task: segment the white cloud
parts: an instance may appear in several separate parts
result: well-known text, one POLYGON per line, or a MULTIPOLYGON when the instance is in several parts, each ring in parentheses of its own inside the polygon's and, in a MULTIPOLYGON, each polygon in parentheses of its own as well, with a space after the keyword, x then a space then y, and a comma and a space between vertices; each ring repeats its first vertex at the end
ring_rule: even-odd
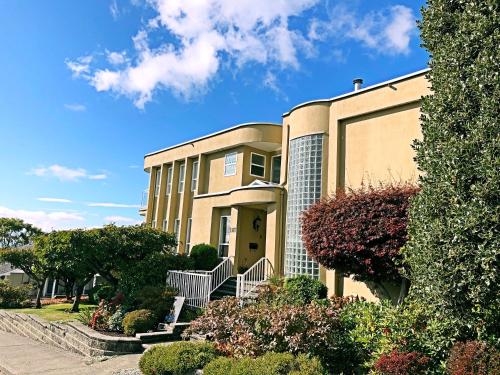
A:
POLYGON ((126 55, 126 51, 118 52, 114 52, 106 51, 107 56, 106 57, 107 60, 110 64, 115 65, 120 65, 126 63, 128 60, 126 55))
POLYGON ((73 61, 66 59, 65 63, 68 68, 72 71, 73 78, 83 77, 88 79, 90 72, 90 64, 93 60, 93 56, 87 55, 88 56, 83 56, 73 61))
MULTIPOLYGON (((110 92, 131 98, 137 107, 142 108, 152 99, 156 91, 166 89, 186 99, 204 93, 222 68, 241 68, 248 64, 259 64, 275 74, 285 69, 299 69, 301 57, 312 58, 318 56, 316 49, 318 44, 329 44, 339 51, 338 44, 346 40, 359 42, 366 48, 385 54, 405 54, 409 52, 410 38, 415 28, 415 17, 411 9, 401 5, 397 5, 363 15, 345 5, 326 8, 329 15, 326 19, 313 19, 306 34, 303 30, 304 20, 296 21, 308 11, 324 3, 319 0, 149 0, 145 3, 155 11, 151 19, 144 20, 144 27, 132 39, 134 48, 131 53, 111 51, 106 51, 107 66, 90 69, 88 56, 67 63, 74 75, 83 77, 99 92, 110 92)), ((268 72, 263 82, 266 87, 276 89, 268 72)), ((111 2, 111 12, 116 16, 119 12, 116 1, 111 2)))
POLYGON ((0 206, 0 217, 12 217, 21 219, 38 227, 45 231, 73 228, 80 226, 85 219, 82 215, 77 213, 60 211, 58 212, 34 211, 28 210, 16 210, 0 206))
POLYGON ((71 168, 63 166, 56 164, 46 167, 42 167, 33 169, 30 173, 40 177, 44 176, 55 177, 62 181, 77 181, 81 179, 103 180, 107 178, 107 174, 89 174, 85 169, 81 168, 71 168))
POLYGON ((115 20, 118 18, 120 11, 118 7, 117 0, 111 0, 110 6, 109 9, 112 16, 115 20))
POLYGON ((354 10, 349 9, 344 5, 338 5, 329 10, 329 20, 325 20, 313 19, 309 28, 308 37, 314 41, 328 41, 333 38, 343 38, 356 40, 362 43, 366 47, 387 55, 406 54, 410 51, 409 46, 411 35, 415 32, 416 26, 416 17, 410 8, 400 5, 396 5, 382 10, 369 12, 363 16, 358 15, 354 10))
POLYGON ((131 204, 125 204, 115 203, 106 202, 102 203, 88 203, 88 206, 93 207, 99 207, 118 208, 137 208, 141 207, 139 205, 131 204))
POLYGON ((81 112, 86 111, 86 106, 82 104, 65 104, 64 107, 69 110, 77 112, 81 112))
POLYGON ((72 203, 72 201, 68 199, 60 198, 41 197, 40 197, 36 199, 39 200, 37 201, 56 203, 72 203))
POLYGON ((143 108, 146 103, 152 100, 155 90, 166 88, 178 95, 189 98, 205 91, 220 69, 222 63, 233 63, 240 67, 251 62, 263 64, 276 64, 282 68, 299 68, 298 49, 307 46, 308 42, 300 32, 289 27, 289 19, 316 5, 320 0, 238 0, 209 0, 202 2, 195 0, 174 1, 168 0, 151 0, 147 3, 156 11, 156 15, 147 22, 149 28, 139 31, 133 41, 137 57, 133 63, 128 63, 123 69, 95 69, 88 79, 97 91, 109 91, 131 97, 138 108, 143 108), (169 33, 174 38, 173 42, 163 44, 154 48, 150 46, 151 34, 158 33, 169 33))
POLYGON ((116 216, 118 215, 115 216, 108 216, 104 218, 104 221, 110 223, 132 224, 136 224, 142 222, 136 219, 122 216, 116 216))

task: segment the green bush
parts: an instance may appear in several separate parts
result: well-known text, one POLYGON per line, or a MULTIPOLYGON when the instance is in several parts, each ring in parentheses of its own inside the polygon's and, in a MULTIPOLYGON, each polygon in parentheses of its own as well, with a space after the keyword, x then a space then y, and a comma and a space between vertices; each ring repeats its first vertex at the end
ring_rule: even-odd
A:
POLYGON ((157 322, 157 318, 153 312, 149 310, 144 309, 132 311, 126 314, 123 320, 123 330, 126 335, 132 336, 138 333, 143 333, 149 330, 153 329, 157 322))
POLYGON ((197 369, 201 369, 211 361, 217 357, 217 353, 213 344, 202 342, 176 342, 167 346, 156 346, 145 352, 139 362, 139 367, 143 374, 148 375, 182 375, 192 372, 197 369))
POLYGON ((289 353, 277 353, 269 352, 262 356, 255 359, 248 357, 236 359, 225 357, 220 357, 214 360, 204 367, 204 375, 217 375, 221 374, 234 375, 322 375, 327 373, 317 358, 311 357, 301 354, 296 357, 289 353))
POLYGON ((11 282, 0 280, 0 307, 5 308, 12 308, 28 306, 30 305, 30 299, 32 287, 29 285, 25 285, 15 286, 10 283, 11 282))
POLYGON ((164 317, 170 312, 173 306, 177 292, 175 289, 169 287, 151 286, 147 286, 138 291, 134 306, 138 309, 144 309, 152 311, 155 315, 158 322, 163 321, 164 317))
POLYGON ((284 286, 288 302, 294 304, 308 304, 313 300, 327 298, 327 287, 318 280, 317 280, 305 275, 301 275, 294 277, 285 279, 284 286))
POLYGON ((89 293, 89 297, 90 295, 93 302, 94 300, 97 304, 98 303, 102 300, 108 301, 110 300, 115 296, 116 292, 114 288, 111 285, 105 284, 102 285, 97 286, 90 292, 89 293))
POLYGON ((190 252, 190 256, 194 261, 194 265, 195 269, 200 270, 211 270, 215 268, 219 262, 218 253, 216 248, 210 245, 206 244, 198 244, 193 247, 190 252))

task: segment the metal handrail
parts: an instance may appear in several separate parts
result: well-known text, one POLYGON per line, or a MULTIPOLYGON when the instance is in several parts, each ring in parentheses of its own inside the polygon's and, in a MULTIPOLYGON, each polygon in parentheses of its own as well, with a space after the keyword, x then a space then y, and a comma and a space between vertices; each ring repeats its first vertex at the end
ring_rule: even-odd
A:
POLYGON ((271 263, 267 258, 263 257, 258 261, 244 273, 237 275, 237 298, 245 298, 249 296, 258 286, 263 284, 266 281, 272 276, 274 275, 274 271, 273 267, 271 263))
POLYGON ((233 275, 234 264, 233 257, 227 257, 211 271, 201 271, 196 270, 186 271, 169 271, 167 279, 167 284, 178 290, 178 295, 186 298, 185 304, 194 307, 205 307, 210 300, 210 294, 233 275))

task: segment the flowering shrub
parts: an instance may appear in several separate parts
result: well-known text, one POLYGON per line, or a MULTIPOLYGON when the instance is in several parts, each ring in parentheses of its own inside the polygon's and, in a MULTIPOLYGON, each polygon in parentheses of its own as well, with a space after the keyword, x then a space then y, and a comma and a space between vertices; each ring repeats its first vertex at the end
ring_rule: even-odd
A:
POLYGON ((466 342, 459 342, 454 345, 450 352, 450 356, 447 362, 447 369, 450 375, 487 375, 500 374, 500 352, 493 347, 489 347, 486 343, 478 341, 468 341, 466 342))
POLYGON ((185 335, 196 334, 207 335, 208 339, 214 341, 218 350, 227 355, 237 357, 250 356, 254 357, 270 352, 289 352, 293 354, 306 353, 318 357, 324 365, 331 366, 331 370, 338 372, 343 371, 350 371, 355 361, 353 357, 353 348, 345 339, 345 333, 340 322, 338 304, 327 303, 321 305, 314 302, 307 305, 285 305, 277 306, 273 305, 251 304, 243 307, 237 298, 226 298, 222 300, 210 303, 203 315, 194 321, 186 331, 185 335))
POLYGON ((429 358, 422 354, 417 352, 399 352, 395 350, 388 354, 382 355, 375 364, 376 371, 382 375, 415 375, 424 374, 428 366, 429 358))
POLYGON ((329 269, 335 269, 342 272, 346 275, 353 275, 356 280, 377 282, 388 281, 400 282, 401 278, 397 265, 400 258, 399 250, 407 242, 407 228, 409 199, 415 195, 418 189, 411 186, 389 186, 377 190, 372 188, 352 192, 348 194, 340 193, 335 197, 328 200, 321 200, 304 212, 302 218, 302 237, 308 254, 322 265, 329 269))

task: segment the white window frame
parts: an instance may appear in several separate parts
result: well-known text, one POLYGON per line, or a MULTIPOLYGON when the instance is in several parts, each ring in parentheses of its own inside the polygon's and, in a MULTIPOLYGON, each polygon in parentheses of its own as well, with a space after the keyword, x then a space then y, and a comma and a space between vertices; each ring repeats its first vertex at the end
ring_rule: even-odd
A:
POLYGON ((219 232, 219 241, 218 248, 219 256, 221 257, 224 255, 222 250, 222 246, 227 246, 229 251, 230 236, 231 230, 231 216, 227 215, 223 215, 220 217, 219 232), (226 219, 227 227, 227 242, 222 242, 226 240, 223 237, 223 219, 226 219))
POLYGON ((267 160, 266 155, 261 154, 253 152, 251 152, 250 163, 250 168, 249 172, 251 176, 262 178, 266 177, 265 176, 266 168, 266 162, 267 160), (253 159, 253 155, 257 155, 263 157, 264 159, 264 165, 254 164, 252 160, 253 159), (256 175, 252 173, 252 166, 261 167, 263 168, 263 174, 261 175, 256 175))
POLYGON ((197 160, 195 161, 193 161, 192 168, 191 188, 191 192, 195 192, 197 188, 198 183, 199 165, 199 161, 197 160), (195 167, 196 165, 196 169, 195 167))
POLYGON ((163 222, 162 227, 164 232, 168 232, 168 219, 164 219, 163 222))
POLYGON ((187 220, 186 235, 186 240, 185 253, 189 255, 191 247, 191 240, 192 222, 192 218, 188 218, 187 220))
POLYGON ((233 176, 237 174, 237 168, 238 152, 228 152, 230 153, 226 153, 224 157, 224 176, 233 176), (228 173, 227 170, 228 167, 233 166, 234 164, 234 172, 232 173, 228 173), (228 157, 235 155, 234 162, 228 163, 228 157))
POLYGON ((155 173, 155 181, 154 192, 154 196, 157 197, 159 195, 161 178, 161 168, 156 168, 155 173))
POLYGON ((281 162, 280 165, 280 176, 278 176, 278 182, 274 182, 273 179, 275 169, 274 166, 274 159, 279 157, 280 158, 281 158, 281 154, 277 154, 279 155, 273 155, 271 158, 271 168, 270 181, 274 183, 278 183, 279 184, 281 177, 281 162))
POLYGON ((178 193, 183 193, 185 184, 185 162, 183 162, 179 164, 179 174, 178 189, 178 193))
POLYGON ((174 221, 174 229, 173 227, 175 237, 177 242, 177 249, 179 248, 180 242, 180 219, 178 218, 177 217, 174 221))
POLYGON ((169 166, 167 169, 167 182, 166 191, 166 195, 170 195, 172 190, 172 186, 173 170, 173 166, 169 166))

